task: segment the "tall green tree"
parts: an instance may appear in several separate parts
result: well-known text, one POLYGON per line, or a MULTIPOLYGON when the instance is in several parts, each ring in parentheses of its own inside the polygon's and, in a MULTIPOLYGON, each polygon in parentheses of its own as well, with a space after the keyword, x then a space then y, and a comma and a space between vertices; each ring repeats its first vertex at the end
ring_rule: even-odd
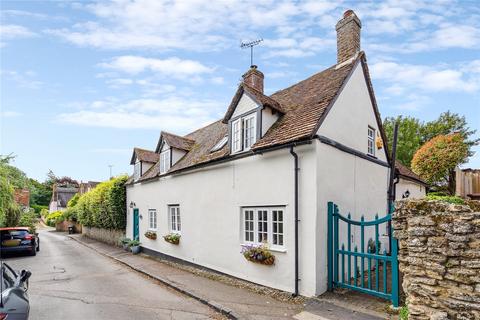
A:
POLYGON ((423 122, 413 117, 405 117, 401 116, 395 117, 387 117, 383 123, 387 137, 389 146, 392 147, 393 137, 393 129, 396 121, 399 123, 399 134, 397 146, 397 159, 405 165, 411 167, 411 162, 416 151, 426 142, 439 135, 447 135, 455 133, 460 133, 464 139, 464 143, 468 146, 468 157, 473 155, 472 147, 476 145, 480 142, 480 138, 474 138, 476 131, 470 129, 465 117, 449 111, 440 114, 437 119, 427 122, 423 122))

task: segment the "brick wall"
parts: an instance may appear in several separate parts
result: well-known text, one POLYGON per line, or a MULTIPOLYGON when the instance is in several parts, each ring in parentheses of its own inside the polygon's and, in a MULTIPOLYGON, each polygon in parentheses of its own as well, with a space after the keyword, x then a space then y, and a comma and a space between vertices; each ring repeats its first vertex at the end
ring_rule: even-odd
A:
POLYGON ((455 205, 437 201, 415 200, 397 202, 393 220, 394 235, 399 241, 399 267, 403 275, 403 288, 406 294, 409 313, 409 319, 480 319, 480 202, 471 201, 468 205, 455 205))

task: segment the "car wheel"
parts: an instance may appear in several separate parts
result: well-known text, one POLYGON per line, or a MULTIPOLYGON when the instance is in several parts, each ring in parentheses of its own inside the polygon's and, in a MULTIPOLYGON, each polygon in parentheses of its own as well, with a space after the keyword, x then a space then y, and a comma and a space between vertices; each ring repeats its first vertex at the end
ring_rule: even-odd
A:
POLYGON ((30 253, 31 256, 36 256, 36 252, 37 252, 36 248, 32 248, 32 251, 30 253))
POLYGON ((37 246, 36 250, 37 252, 40 251, 40 242, 39 240, 37 246))

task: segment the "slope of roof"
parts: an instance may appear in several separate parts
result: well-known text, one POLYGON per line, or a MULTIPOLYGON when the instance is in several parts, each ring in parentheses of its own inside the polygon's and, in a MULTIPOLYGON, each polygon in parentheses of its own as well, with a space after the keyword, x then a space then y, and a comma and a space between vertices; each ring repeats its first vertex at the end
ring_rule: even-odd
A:
POLYGON ((195 141, 189 138, 183 137, 163 131, 161 133, 161 138, 171 147, 186 151, 190 151, 195 143, 195 141))
POLYGON ((131 163, 131 164, 135 164, 135 158, 136 158, 140 161, 142 161, 152 163, 156 163, 159 159, 159 154, 158 154, 153 151, 148 150, 139 148, 136 147, 132 156, 131 163))
POLYGON ((396 160, 395 163, 395 167, 398 175, 407 179, 416 181, 424 185, 428 184, 416 174, 409 168, 401 163, 400 161, 396 160))
POLYGON ((337 69, 335 65, 300 82, 286 89, 278 91, 271 96, 274 100, 278 101, 287 112, 282 118, 269 129, 263 138, 259 140, 253 145, 252 149, 258 149, 267 147, 278 144, 282 144, 313 136, 316 132, 320 120, 331 103, 337 94, 356 63, 356 60, 337 69))
POLYGON ((267 106, 283 114, 286 112, 281 105, 275 100, 270 97, 265 95, 261 92, 242 82, 239 86, 228 108, 223 120, 223 123, 227 123, 233 114, 238 103, 244 92, 250 95, 256 101, 264 106, 267 106))

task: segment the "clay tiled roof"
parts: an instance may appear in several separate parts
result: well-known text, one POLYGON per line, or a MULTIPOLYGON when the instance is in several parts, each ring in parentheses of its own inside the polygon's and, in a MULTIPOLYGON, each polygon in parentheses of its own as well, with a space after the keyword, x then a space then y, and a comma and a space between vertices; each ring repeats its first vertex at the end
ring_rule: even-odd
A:
POLYGON ((395 163, 396 171, 398 175, 405 178, 409 180, 414 180, 422 184, 427 185, 425 181, 423 180, 409 168, 405 166, 400 162, 397 160, 395 163))
POLYGON ((158 154, 153 151, 143 149, 139 148, 134 148, 134 152, 132 156, 131 163, 131 164, 135 164, 135 158, 136 158, 140 161, 148 162, 150 163, 154 163, 158 162, 159 158, 159 154, 158 154))
MULTIPOLYGON (((171 147, 186 151, 190 151, 195 143, 195 141, 191 139, 186 137, 182 137, 177 135, 162 131, 161 134, 161 138, 171 147)), ((157 146, 157 152, 159 151, 157 146)))
POLYGON ((242 82, 239 86, 236 93, 233 98, 228 108, 223 120, 223 123, 228 123, 228 121, 231 117, 234 112, 237 105, 244 92, 248 93, 256 102, 264 106, 267 106, 283 114, 286 112, 281 105, 275 100, 270 97, 265 95, 261 92, 242 82))
MULTIPOLYGON (((230 105, 224 118, 182 137, 167 133, 162 131, 161 136, 170 146, 187 151, 184 157, 171 167, 168 173, 194 167, 201 164, 221 160, 225 160, 236 157, 229 154, 229 148, 228 144, 216 152, 211 152, 212 147, 228 134, 228 120, 231 116, 243 92, 247 92, 258 102, 280 112, 280 118, 267 132, 264 136, 255 143, 252 148, 253 152, 276 146, 313 138, 322 122, 354 67, 361 61, 364 69, 367 73, 365 56, 362 51, 354 61, 339 67, 335 65, 300 82, 286 89, 278 91, 269 97, 245 84, 240 85, 230 105)), ((143 181, 155 178, 159 175, 159 164, 155 163, 138 181, 143 181)), ((369 88, 377 119, 381 124, 372 89, 369 88)), ((367 82, 369 81, 368 74, 366 74, 367 82)))

